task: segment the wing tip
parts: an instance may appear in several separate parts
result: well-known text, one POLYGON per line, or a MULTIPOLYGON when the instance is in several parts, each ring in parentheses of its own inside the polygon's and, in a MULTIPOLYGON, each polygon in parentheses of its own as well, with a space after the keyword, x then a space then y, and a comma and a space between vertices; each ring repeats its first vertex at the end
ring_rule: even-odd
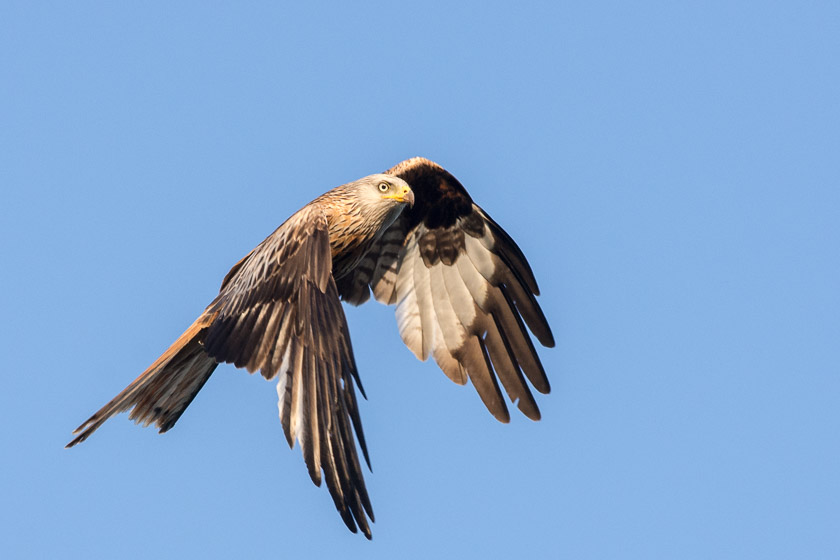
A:
POLYGON ((532 402, 526 401, 520 398, 517 404, 517 408, 522 412, 524 416, 531 420, 535 422, 540 421, 542 417, 541 412, 536 404, 532 402))
POLYGON ((555 339, 553 333, 544 316, 542 318, 542 328, 537 331, 532 330, 542 346, 546 348, 555 348, 555 339))

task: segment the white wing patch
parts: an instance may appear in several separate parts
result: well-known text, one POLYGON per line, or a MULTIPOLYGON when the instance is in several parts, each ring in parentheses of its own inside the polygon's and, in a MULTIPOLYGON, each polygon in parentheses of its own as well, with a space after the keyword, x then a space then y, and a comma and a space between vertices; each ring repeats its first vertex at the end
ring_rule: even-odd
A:
MULTIPOLYGON (((460 385, 470 379, 488 407, 500 420, 507 421, 507 411, 499 393, 498 377, 511 400, 530 418, 539 419, 539 411, 525 381, 524 372, 539 391, 547 392, 548 385, 520 316, 524 315, 529 325, 542 325, 545 321, 530 308, 537 303, 528 299, 520 280, 512 270, 505 254, 496 251, 499 241, 486 223, 479 237, 472 236, 466 227, 456 225, 452 237, 429 238, 430 231, 422 223, 409 232, 397 261, 380 259, 372 276, 375 298, 386 303, 395 302, 398 327, 404 343, 422 361, 431 355, 448 377, 460 385), (450 246, 435 247, 435 243, 458 243, 462 237, 461 251, 447 264, 435 256, 437 250, 450 250, 450 246), (421 239, 428 239, 430 254, 421 252, 421 239)), ((485 220, 489 219, 477 207, 473 208, 485 220)), ((506 246, 499 251, 510 251, 506 246)))
POLYGON ((425 361, 429 355, 423 353, 423 332, 422 325, 413 276, 415 267, 419 259, 416 240, 412 235, 403 250, 402 264, 400 268, 396 286, 397 299, 396 314, 400 335, 406 345, 415 355, 418 359, 425 361))
MULTIPOLYGON (((467 378, 465 373, 446 345, 447 336, 452 319, 457 320, 451 308, 446 309, 448 298, 437 297, 438 289, 444 288, 442 282, 438 285, 438 271, 431 272, 424 264, 420 254, 415 235, 409 235, 408 241, 403 248, 397 281, 397 321, 401 336, 407 347, 421 360, 425 361, 431 354, 444 373, 458 384, 465 384, 467 378), (440 313, 446 314, 451 319, 443 324, 447 329, 447 333, 442 332, 441 323, 438 319, 435 306, 441 306, 440 313)), ((456 332, 453 336, 459 340, 463 340, 463 335, 456 332)))

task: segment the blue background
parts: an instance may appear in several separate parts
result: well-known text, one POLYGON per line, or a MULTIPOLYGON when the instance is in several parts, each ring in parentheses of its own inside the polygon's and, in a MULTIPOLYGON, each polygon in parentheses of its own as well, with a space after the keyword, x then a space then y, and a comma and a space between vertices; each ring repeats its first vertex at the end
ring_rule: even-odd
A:
POLYGON ((840 344, 840 180, 840 5, 836 2, 581 2, 505 4, 391 4, 165 3, 5 2, 0 5, 0 216, 2 343, 0 553, 4 558, 311 558, 533 557, 538 558, 840 558, 840 344), (163 437, 117 416, 81 447, 64 450, 72 429, 119 391, 163 351, 211 300, 228 268, 303 204, 333 186, 385 168, 417 154, 445 165, 521 246, 535 270, 558 345, 540 352, 554 390, 540 399, 541 423, 516 416, 508 426, 492 420, 472 388, 455 386, 431 363, 420 363, 401 344, 391 309, 374 303, 346 311, 368 399, 361 408, 375 471, 366 478, 377 518, 372 543, 345 530, 325 490, 311 485, 298 450, 290 451, 282 438, 273 384, 222 365, 174 429, 163 437))

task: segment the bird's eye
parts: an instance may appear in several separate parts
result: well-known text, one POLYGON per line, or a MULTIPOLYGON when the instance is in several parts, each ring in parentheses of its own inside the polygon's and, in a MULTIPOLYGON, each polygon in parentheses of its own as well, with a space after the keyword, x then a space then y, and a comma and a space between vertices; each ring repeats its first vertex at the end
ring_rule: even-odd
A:
POLYGON ((386 192, 389 190, 389 186, 387 183, 383 182, 381 183, 380 183, 378 187, 381 192, 386 192))

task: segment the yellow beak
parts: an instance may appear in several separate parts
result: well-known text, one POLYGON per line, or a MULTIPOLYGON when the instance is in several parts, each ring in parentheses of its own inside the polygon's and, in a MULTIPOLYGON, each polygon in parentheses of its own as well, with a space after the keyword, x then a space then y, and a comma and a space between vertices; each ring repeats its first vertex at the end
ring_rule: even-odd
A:
POLYGON ((402 188, 398 194, 388 195, 384 195, 384 198, 393 199, 399 202, 407 203, 411 206, 413 206, 415 199, 413 191, 407 186, 402 188))

